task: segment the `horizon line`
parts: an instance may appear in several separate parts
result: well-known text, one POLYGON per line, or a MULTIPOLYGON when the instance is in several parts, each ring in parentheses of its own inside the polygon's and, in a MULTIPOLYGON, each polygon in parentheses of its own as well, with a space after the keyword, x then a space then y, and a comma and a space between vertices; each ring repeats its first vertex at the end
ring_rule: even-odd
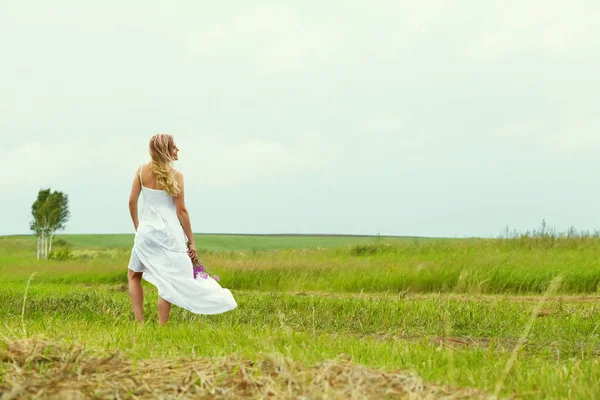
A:
MULTIPOLYGON (((283 236, 296 237, 300 236, 305 237, 380 237, 407 238, 447 238, 449 237, 429 236, 401 235, 366 234, 353 234, 331 233, 207 233, 201 232, 203 233, 193 233, 194 235, 229 236, 283 236)), ((135 232, 131 233, 66 233, 56 234, 55 238, 60 236, 79 235, 135 235, 135 232)), ((26 234, 10 234, 0 235, 0 237, 19 236, 35 236, 31 233, 26 234)))

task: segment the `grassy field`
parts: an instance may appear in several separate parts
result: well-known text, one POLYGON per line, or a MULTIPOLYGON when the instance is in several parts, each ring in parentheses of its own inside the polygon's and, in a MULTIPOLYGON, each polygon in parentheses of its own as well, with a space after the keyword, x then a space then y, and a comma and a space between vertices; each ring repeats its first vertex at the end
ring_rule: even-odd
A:
POLYGON ((175 308, 168 326, 160 328, 156 321, 157 292, 146 284, 145 307, 146 322, 142 328, 135 325, 130 310, 125 273, 132 237, 125 235, 60 236, 72 248, 73 258, 65 261, 36 261, 31 237, 0 237, 0 356, 0 392, 31 393, 73 390, 91 396, 132 398, 213 396, 295 398, 302 393, 310 397, 353 398, 443 397, 488 398, 498 390, 500 397, 535 398, 591 398, 600 397, 600 292, 600 265, 597 259, 600 242, 596 237, 438 240, 415 238, 215 236, 198 235, 203 262, 222 277, 221 284, 231 289, 240 307, 223 315, 200 316, 175 308), (556 276, 563 278, 548 299, 543 296, 556 276), (61 384, 48 385, 57 371, 63 371, 61 384), (27 280, 33 276, 24 305, 27 280), (161 367, 173 372, 161 375, 161 367))
MULTIPOLYGON (((543 294, 553 278, 560 275, 565 279, 558 292, 565 294, 592 294, 599 292, 600 278, 600 238, 538 239, 481 239, 439 240, 412 238, 404 238, 302 237, 299 241, 306 247, 280 248, 281 240, 294 240, 289 238, 223 236, 212 241, 220 243, 210 248, 202 236, 198 236, 200 258, 210 268, 220 273, 228 287, 238 290, 281 291, 319 291, 341 293, 373 292, 406 293, 531 294, 543 294), (249 244, 255 245, 254 250, 246 248, 249 244), (272 250, 255 250, 271 246, 272 250)), ((33 252, 35 244, 31 238, 17 237, 0 237, 0 272, 4 281, 22 281, 35 271, 39 280, 50 283, 75 283, 115 284, 126 282, 125 273, 130 254, 131 244, 127 245, 125 240, 93 235, 87 240, 81 235, 58 237, 73 247, 73 259, 61 262, 35 262, 33 252), (107 247, 101 247, 101 238, 106 238, 107 247), (81 243, 94 243, 85 248, 81 243)))
MULTIPOLYGON (((370 244, 373 240, 373 236, 358 236, 350 235, 346 236, 336 235, 311 236, 305 235, 231 235, 195 234, 195 239, 198 249, 217 251, 249 251, 283 249, 310 248, 326 247, 327 248, 361 244, 370 244)), ((130 249, 133 244, 134 234, 123 234, 105 235, 59 235, 57 239, 62 238, 66 240, 73 249, 108 249, 122 248, 130 249)), ((413 237, 382 237, 386 242, 393 243, 404 242, 408 240, 425 242, 439 239, 413 237)), ((35 238, 31 236, 8 236, 0 237, 0 240, 6 240, 16 242, 20 242, 29 246, 33 246, 35 238)))

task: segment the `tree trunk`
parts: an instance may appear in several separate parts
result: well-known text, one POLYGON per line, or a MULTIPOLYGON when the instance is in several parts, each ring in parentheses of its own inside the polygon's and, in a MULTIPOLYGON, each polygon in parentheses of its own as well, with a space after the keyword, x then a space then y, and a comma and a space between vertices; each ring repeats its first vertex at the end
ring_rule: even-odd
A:
POLYGON ((47 260, 47 254, 48 256, 47 249, 47 236, 45 230, 43 232, 43 240, 42 238, 43 244, 43 259, 46 260, 47 260))
POLYGON ((53 231, 50 235, 49 248, 49 253, 53 252, 52 251, 52 244, 54 233, 53 231))
POLYGON ((36 236, 37 242, 37 260, 41 259, 40 258, 40 247, 41 239, 39 235, 36 236))

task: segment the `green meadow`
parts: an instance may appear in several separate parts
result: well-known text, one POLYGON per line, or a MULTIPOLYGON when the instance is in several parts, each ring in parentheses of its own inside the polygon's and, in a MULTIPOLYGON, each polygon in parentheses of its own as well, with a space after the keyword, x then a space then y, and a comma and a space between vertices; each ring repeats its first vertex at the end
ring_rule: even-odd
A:
POLYGON ((525 236, 501 239, 440 239, 403 237, 196 235, 200 258, 235 295, 239 307, 232 312, 213 316, 196 315, 175 307, 167 327, 157 325, 157 290, 145 283, 145 324, 135 325, 129 304, 126 271, 133 235, 59 235, 54 250, 64 249, 65 260, 36 261, 33 237, 0 237, 0 352, 5 351, 0 369, 0 393, 21 390, 20 395, 56 390, 47 385, 54 367, 75 372, 65 377, 83 398, 106 395, 106 384, 83 365, 90 360, 115 360, 115 353, 127 368, 159 362, 191 364, 207 360, 218 366, 224 359, 236 366, 224 373, 207 376, 196 367, 186 382, 162 387, 139 371, 129 373, 138 384, 115 377, 109 396, 125 398, 194 398, 195 394, 244 398, 268 397, 267 385, 274 398, 320 397, 339 398, 424 397, 488 398, 497 393, 502 398, 594 398, 600 396, 600 261, 600 238, 593 236, 525 236), (324 360, 355 374, 377 374, 341 382, 320 379, 324 360), (266 356, 286 360, 287 377, 264 366, 266 356), (374 376, 387 377, 389 392, 379 391, 374 376), (239 378, 241 365, 252 365, 256 375, 239 378), (389 382, 392 372, 406 381, 402 388, 389 382), (67 358, 75 349, 85 349, 85 357, 67 358), (95 386, 78 386, 86 375, 95 386), (255 380, 267 376, 271 386, 255 380))

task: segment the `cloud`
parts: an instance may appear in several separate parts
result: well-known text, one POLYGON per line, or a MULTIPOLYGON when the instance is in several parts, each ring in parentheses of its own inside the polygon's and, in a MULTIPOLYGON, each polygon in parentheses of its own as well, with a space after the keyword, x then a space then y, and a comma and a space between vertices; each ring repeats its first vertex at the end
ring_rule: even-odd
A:
MULTIPOLYGON (((292 177, 297 175, 317 173, 325 168, 329 168, 339 161, 339 154, 328 139, 316 133, 308 133, 281 140, 272 140, 252 138, 232 142, 226 138, 181 136, 176 138, 181 151, 176 167, 184 172, 186 178, 197 180, 207 186, 229 186, 256 181, 268 181, 273 178, 292 177)), ((0 185, 4 187, 42 187, 60 185, 73 186, 86 180, 88 185, 97 182, 104 184, 112 179, 129 183, 137 167, 149 159, 146 139, 137 139, 129 137, 116 140, 103 140, 99 138, 82 138, 74 140, 65 139, 48 142, 34 141, 11 148, 0 150, 0 170, 11 172, 0 175, 0 185)))
POLYGON ((79 184, 87 180, 87 184, 92 184, 100 178, 115 175, 120 171, 132 169, 132 174, 137 163, 146 152, 146 148, 139 145, 137 140, 130 138, 121 138, 117 140, 104 140, 100 138, 84 138, 70 139, 66 137, 62 139, 55 139, 51 141, 32 141, 10 148, 0 149, 0 169, 4 171, 12 171, 16 173, 0 174, 0 185, 14 188, 25 187, 41 187, 79 184))
POLYGON ((239 15, 229 22, 191 36, 188 41, 188 49, 193 58, 199 58, 205 63, 233 62, 251 64, 257 73, 266 75, 293 72, 304 72, 311 67, 324 66, 339 48, 342 39, 335 26, 316 23, 307 23, 299 19, 293 9, 281 7, 260 7, 239 15))
POLYGON ((66 170, 67 166, 63 159, 63 155, 58 152, 59 148, 55 145, 45 145, 40 142, 31 142, 12 148, 5 148, 0 150, 0 169, 7 172, 0 175, 0 186, 16 189, 25 184, 43 185, 54 184, 58 175, 62 175, 66 170))
POLYGON ((514 0, 503 2, 501 8, 495 10, 495 15, 487 20, 486 24, 469 47, 468 52, 471 57, 487 60, 494 60, 515 54, 532 55, 547 54, 554 55, 592 50, 596 51, 600 44, 599 37, 600 32, 597 22, 600 18, 600 11, 595 4, 587 1, 577 1, 567 2, 559 0, 514 0))
POLYGON ((417 33, 432 32, 432 26, 437 26, 436 24, 447 15, 446 13, 453 5, 450 1, 444 0, 424 0, 417 2, 407 2, 395 3, 400 18, 397 22, 397 27, 399 32, 408 33, 417 33))
POLYGON ((192 179, 206 186, 234 186, 238 184, 261 181, 266 182, 274 178, 291 177, 299 175, 317 173, 334 165, 339 160, 339 155, 326 138, 317 134, 304 134, 280 141, 255 138, 239 141, 233 143, 216 137, 192 138, 184 138, 178 139, 178 145, 182 150, 178 166, 184 173, 187 179, 192 179))
POLYGON ((555 152, 577 157, 577 154, 593 152, 597 154, 600 149, 600 125, 596 125, 595 127, 581 124, 572 127, 557 134, 552 137, 552 148, 555 152))

